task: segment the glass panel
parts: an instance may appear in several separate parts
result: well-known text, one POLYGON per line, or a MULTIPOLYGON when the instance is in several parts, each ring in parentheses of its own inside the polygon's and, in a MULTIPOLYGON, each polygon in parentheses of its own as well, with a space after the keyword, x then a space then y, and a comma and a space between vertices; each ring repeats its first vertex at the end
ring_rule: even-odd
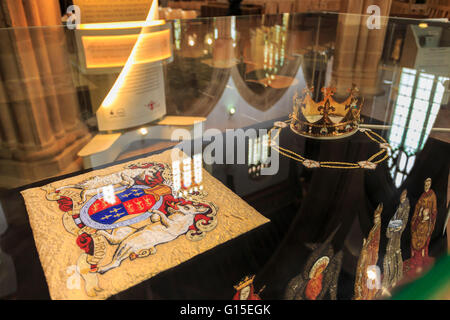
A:
MULTIPOLYGON (((355 299, 355 278, 378 278, 378 266, 395 264, 398 259, 384 254, 402 252, 408 266, 432 261, 415 252, 415 260, 408 262, 412 243, 403 237, 399 248, 388 248, 386 216, 397 212, 402 187, 408 190, 411 220, 428 176, 439 204, 448 192, 449 95, 449 23, 402 18, 383 19, 379 30, 367 30, 367 13, 341 14, 322 11, 333 1, 311 1, 311 12, 208 17, 181 19, 179 8, 165 11, 166 22, 122 21, 99 23, 84 22, 72 30, 61 24, 59 9, 52 27, 32 25, 51 18, 31 15, 25 1, 0 1, 1 14, 21 13, 3 6, 15 4, 24 10, 23 21, 0 18, 0 238, 0 295, 4 287, 1 279, 15 279, 18 284, 6 298, 48 298, 63 291, 62 297, 94 298, 230 299, 230 286, 251 270, 257 275, 254 283, 253 294, 260 293, 263 299, 285 299, 288 284, 297 274, 309 275, 293 289, 303 299, 334 299, 331 279, 337 283, 337 299, 355 299), (83 291, 90 275, 105 291, 73 293, 66 288, 66 274, 78 276, 77 272, 85 272, 80 279, 83 291), (128 245, 126 241, 153 227, 161 231, 161 243, 146 247, 128 245), (379 239, 366 228, 377 223, 373 215, 379 202, 384 204, 380 234, 380 244, 369 243, 362 251, 363 239, 379 239), (176 146, 188 154, 182 159, 153 160, 166 151, 174 151, 176 146), (148 280, 134 285, 124 292, 119 282, 111 286, 114 273, 128 280, 148 280), (356 264, 365 249, 373 259, 369 274, 356 264), (191 281, 192 269, 214 270, 218 273, 191 281), (129 195, 144 212, 123 211, 129 195), (4 252, 11 256, 13 271, 4 278, 4 252), (26 206, 21 192, 35 187, 31 206, 26 206), (313 253, 310 244, 321 248, 326 241, 333 244, 332 251, 313 253), (236 245, 214 249, 219 239, 231 238, 236 245), (257 222, 256 211, 268 220, 262 228, 257 222), (33 207, 42 214, 42 222, 32 218, 33 207), (364 175, 365 179, 353 179, 348 170, 364 175), (70 258, 69 270, 61 260, 63 255, 70 258), (51 266, 41 264, 43 257, 51 257, 51 266), (171 224, 183 220, 187 223, 171 229, 171 224), (105 257, 98 248, 99 240, 105 247, 105 257), (208 260, 196 257, 208 251, 208 260), (60 281, 57 291, 51 279, 60 281), (234 133, 232 145, 227 134, 234 133), (386 142, 394 151, 387 153, 386 142), (46 241, 35 241, 38 234, 46 241), (95 228, 87 225, 95 219, 95 228), (152 269, 170 264, 170 268, 152 269), (117 210, 113 215, 103 210, 117 210)), ((435 232, 430 240, 434 259, 445 253, 443 235, 446 209, 437 205, 436 219, 435 232)), ((377 297, 386 298, 396 283, 385 268, 379 268, 384 288, 377 297)), ((243 3, 243 8, 262 11, 273 5, 278 13, 280 6, 273 0, 268 7, 243 3)), ((204 15, 213 7, 223 13, 220 3, 202 4, 204 15)), ((186 6, 192 1, 175 1, 176 5, 186 6)))

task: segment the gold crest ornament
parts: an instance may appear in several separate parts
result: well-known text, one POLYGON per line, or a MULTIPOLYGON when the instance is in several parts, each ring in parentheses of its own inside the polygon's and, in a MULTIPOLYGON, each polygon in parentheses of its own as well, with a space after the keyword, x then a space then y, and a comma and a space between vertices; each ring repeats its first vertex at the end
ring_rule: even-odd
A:
POLYGON ((290 117, 292 120, 290 126, 292 131, 298 134, 309 138, 318 139, 333 139, 347 137, 357 132, 359 127, 361 110, 364 100, 359 95, 359 90, 354 86, 349 90, 350 94, 345 101, 340 103, 333 99, 336 88, 322 88, 323 100, 319 102, 314 101, 311 95, 312 89, 305 88, 301 100, 296 93, 293 99, 293 111, 290 117))
POLYGON ((293 112, 290 114, 289 119, 283 122, 279 121, 275 122, 273 127, 269 132, 269 144, 272 149, 287 157, 302 163, 308 169, 322 168, 345 169, 360 169, 375 170, 378 164, 384 161, 390 156, 389 153, 393 149, 384 138, 370 129, 360 127, 360 116, 363 103, 363 99, 359 97, 359 91, 355 86, 349 90, 350 94, 348 98, 342 103, 337 102, 332 98, 335 92, 335 88, 323 88, 324 99, 319 102, 315 102, 311 96, 311 89, 305 89, 304 94, 302 99, 298 98, 298 94, 295 94, 293 100, 293 112), (293 132, 301 136, 308 138, 326 140, 330 140, 349 137, 359 131, 364 134, 372 141, 378 144, 380 150, 368 158, 355 163, 349 162, 323 161, 318 161, 306 158, 286 148, 281 147, 278 142, 281 131, 288 127, 293 132))

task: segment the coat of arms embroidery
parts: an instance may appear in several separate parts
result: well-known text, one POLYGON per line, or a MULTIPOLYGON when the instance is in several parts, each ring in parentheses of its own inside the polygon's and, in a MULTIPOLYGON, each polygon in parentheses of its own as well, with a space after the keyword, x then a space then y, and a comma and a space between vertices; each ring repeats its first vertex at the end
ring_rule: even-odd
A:
POLYGON ((36 246, 52 299, 104 299, 177 266, 219 245, 260 226, 269 221, 198 165, 185 174, 186 166, 180 176, 177 164, 180 159, 186 160, 188 155, 176 148, 159 154, 97 170, 50 183, 41 187, 30 188, 21 192, 24 198, 36 246))
POLYGON ((127 166, 121 171, 107 175, 94 177, 73 185, 68 185, 57 188, 50 186, 42 187, 46 192, 46 198, 50 201, 57 201, 63 217, 62 222, 66 230, 74 236, 74 241, 82 251, 77 263, 77 270, 84 281, 87 296, 95 296, 102 291, 99 276, 115 268, 119 268, 124 260, 132 261, 139 258, 146 258, 156 253, 159 245, 170 242, 182 236, 192 241, 198 241, 204 238, 207 232, 213 230, 217 224, 217 206, 210 202, 202 201, 206 192, 197 192, 188 199, 174 196, 172 191, 171 170, 169 164, 149 162, 150 163, 133 163, 127 166), (106 261, 106 251, 114 247, 114 252, 110 261, 106 261))

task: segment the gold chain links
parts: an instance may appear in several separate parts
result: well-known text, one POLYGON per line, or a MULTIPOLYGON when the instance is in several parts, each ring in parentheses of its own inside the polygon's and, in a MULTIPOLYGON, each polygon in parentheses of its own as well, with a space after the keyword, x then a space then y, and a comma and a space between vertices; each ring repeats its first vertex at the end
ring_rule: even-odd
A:
MULTIPOLYGON (((379 144, 381 150, 370 157, 366 161, 362 161, 357 163, 343 162, 323 161, 321 162, 307 159, 291 150, 281 147, 276 143, 276 139, 279 137, 280 133, 283 128, 275 126, 269 130, 269 143, 272 149, 289 158, 299 162, 305 166, 310 168, 323 167, 321 168, 344 169, 355 169, 362 168, 375 169, 378 164, 386 160, 389 156, 388 149, 392 151, 392 148, 383 137, 369 129, 358 129, 362 132, 371 140, 379 144), (272 134, 276 130, 275 134, 272 138, 272 134), (374 160, 380 157, 380 159, 374 160)), ((291 122, 291 119, 284 121, 286 124, 291 122)))

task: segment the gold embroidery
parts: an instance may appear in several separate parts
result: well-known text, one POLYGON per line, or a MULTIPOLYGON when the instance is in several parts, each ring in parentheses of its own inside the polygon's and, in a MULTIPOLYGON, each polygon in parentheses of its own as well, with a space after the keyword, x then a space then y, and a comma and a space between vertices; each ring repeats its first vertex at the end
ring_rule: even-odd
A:
POLYGON ((152 200, 149 198, 144 198, 144 202, 149 206, 152 206, 153 204, 152 200))
POLYGON ((135 211, 134 208, 133 204, 131 203, 124 203, 124 205, 128 212, 133 213, 135 211))
POLYGON ((137 205, 139 210, 144 210, 145 208, 145 207, 142 201, 138 200, 140 201, 136 201, 136 205, 137 205))

